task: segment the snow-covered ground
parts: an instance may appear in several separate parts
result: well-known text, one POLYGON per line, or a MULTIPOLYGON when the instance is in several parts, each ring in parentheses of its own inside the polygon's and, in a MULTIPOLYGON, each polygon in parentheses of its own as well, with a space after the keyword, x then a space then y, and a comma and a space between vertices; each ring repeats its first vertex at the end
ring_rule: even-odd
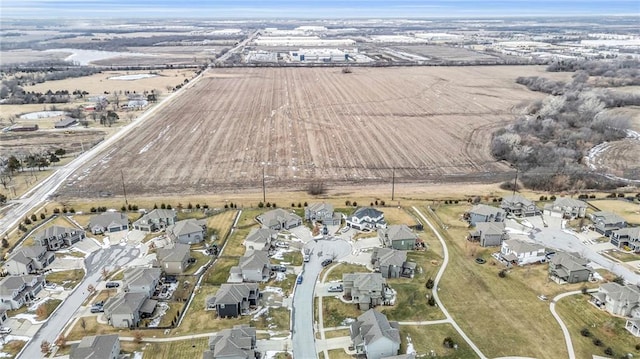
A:
POLYGON ((37 112, 33 112, 21 115, 19 118, 21 119, 30 120, 35 120, 39 119, 55 117, 64 115, 67 113, 64 111, 41 111, 37 112))
POLYGON ((152 74, 135 74, 131 75, 125 75, 110 77, 107 79, 112 80, 121 80, 128 81, 141 79, 148 78, 156 77, 158 75, 152 74))
POLYGON ((88 65, 92 62, 111 58, 120 57, 140 56, 147 57, 153 56, 155 55, 141 53, 129 52, 115 52, 109 51, 87 50, 76 49, 66 48, 60 49, 53 49, 45 50, 45 52, 57 52, 72 53, 64 59, 66 61, 70 61, 78 63, 81 65, 88 65))

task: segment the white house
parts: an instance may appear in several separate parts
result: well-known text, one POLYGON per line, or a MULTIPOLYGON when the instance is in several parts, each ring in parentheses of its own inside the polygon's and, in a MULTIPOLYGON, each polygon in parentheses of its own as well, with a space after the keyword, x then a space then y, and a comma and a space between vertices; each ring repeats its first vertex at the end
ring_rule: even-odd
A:
POLYGON ((346 222, 349 227, 354 228, 360 230, 367 229, 371 229, 386 228, 387 225, 384 219, 384 213, 371 207, 363 207, 356 210, 352 215, 347 217, 346 222))
POLYGON ((521 266, 527 264, 545 262, 546 256, 545 247, 534 243, 531 243, 516 239, 509 239, 502 242, 500 253, 500 257, 512 264, 516 264, 521 266))

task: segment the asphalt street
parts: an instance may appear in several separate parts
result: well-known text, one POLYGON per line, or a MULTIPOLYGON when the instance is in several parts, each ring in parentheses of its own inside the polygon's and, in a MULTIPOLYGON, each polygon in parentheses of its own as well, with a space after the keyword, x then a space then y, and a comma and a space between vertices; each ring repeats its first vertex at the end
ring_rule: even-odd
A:
POLYGON ((85 264, 87 272, 83 280, 69 296, 42 326, 31 340, 26 345, 17 358, 32 359, 41 357, 40 345, 43 340, 53 343, 62 331, 66 323, 68 323, 89 295, 87 288, 91 283, 95 288, 101 280, 101 273, 103 268, 107 267, 110 271, 117 266, 122 266, 136 258, 139 254, 139 249, 131 246, 118 246, 120 245, 96 251, 85 259, 85 264))
POLYGON ((337 260, 351 253, 351 247, 349 243, 340 239, 333 240, 325 240, 311 241, 305 244, 305 248, 311 251, 310 261, 305 263, 302 274, 303 278, 302 283, 297 285, 295 290, 293 302, 293 326, 292 330, 293 346, 293 354, 294 358, 317 358, 314 330, 314 317, 313 313, 314 292, 318 276, 322 270, 321 262, 325 259, 331 258, 337 260))

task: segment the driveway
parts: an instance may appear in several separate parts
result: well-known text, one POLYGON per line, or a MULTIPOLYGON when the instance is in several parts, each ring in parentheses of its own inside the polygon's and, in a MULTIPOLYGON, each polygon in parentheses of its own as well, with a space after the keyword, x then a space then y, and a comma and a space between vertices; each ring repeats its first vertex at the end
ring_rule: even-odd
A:
POLYGON ((111 270, 116 266, 122 267, 129 262, 139 254, 139 249, 127 246, 115 246, 97 251, 88 256, 85 260, 86 274, 82 282, 73 290, 69 296, 40 328, 26 345, 18 357, 26 359, 37 358, 41 358, 40 343, 45 340, 53 343, 61 332, 65 324, 69 323, 83 303, 89 295, 87 288, 89 284, 96 286, 101 280, 101 274, 102 268, 106 267, 111 270))
POLYGON ((318 276, 322 269, 321 262, 325 259, 331 258, 337 260, 347 255, 351 252, 351 245, 345 241, 340 239, 333 239, 329 240, 308 241, 304 247, 311 251, 310 261, 303 266, 303 280, 301 284, 296 285, 293 302, 292 322, 293 354, 294 358, 317 358, 316 346, 314 332, 314 325, 313 304, 314 292, 318 276))
POLYGON ((545 227, 541 217, 531 217, 526 220, 534 227, 530 229, 525 228, 513 221, 507 221, 507 226, 528 233, 529 238, 547 247, 570 252, 575 252, 619 276, 622 276, 626 281, 636 284, 640 283, 640 276, 627 266, 609 259, 598 253, 603 248, 607 248, 607 244, 596 244, 588 234, 578 233, 563 229, 561 220, 554 218, 545 217, 548 227, 545 227))

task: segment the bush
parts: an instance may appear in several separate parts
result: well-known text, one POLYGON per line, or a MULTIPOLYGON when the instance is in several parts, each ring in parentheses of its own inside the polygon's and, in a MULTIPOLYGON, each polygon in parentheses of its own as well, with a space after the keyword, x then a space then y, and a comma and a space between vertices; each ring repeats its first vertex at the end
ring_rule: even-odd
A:
POLYGON ((613 349, 611 347, 607 347, 604 351, 604 354, 612 356, 614 355, 613 349))
POLYGON ((502 269, 498 274, 499 277, 501 278, 505 278, 507 274, 507 273, 506 269, 502 269))
POLYGON ((520 188, 520 186, 516 184, 514 186, 514 182, 510 181, 506 181, 502 183, 501 183, 499 187, 504 190, 512 191, 514 190, 518 191, 520 188))
POLYGON ((353 201, 355 202, 352 203, 353 207, 357 207, 357 202, 353 201))
POLYGON ((271 203, 269 202, 267 202, 266 205, 267 208, 270 208, 271 207, 271 203))
POLYGON ((30 218, 31 218, 31 221, 36 222, 37 220, 37 216, 34 214, 32 214, 30 218))
POLYGON ((54 214, 58 214, 60 213, 60 209, 58 208, 54 208, 53 211, 54 214))
POLYGON ((380 201, 380 206, 385 206, 385 201, 383 200, 380 201))
POLYGON ((69 209, 69 212, 73 214, 76 212, 74 208, 73 207, 69 209))
POLYGON ((603 343, 600 339, 596 338, 595 337, 592 341, 594 345, 598 346, 602 346, 603 344, 603 343))
POLYGON ((434 283, 433 279, 429 278, 426 283, 425 285, 427 289, 432 289, 434 287, 434 283))
POLYGON ((443 341, 443 346, 446 348, 453 348, 455 344, 455 343, 451 337, 445 337, 443 341))
POLYGON ((591 335, 591 334, 588 328, 582 328, 580 332, 581 335, 585 337, 590 337, 591 335))
POLYGON ((46 217, 47 216, 43 213, 42 214, 41 212, 40 217, 43 221, 46 217))
POLYGON ((308 185, 306 191, 309 195, 321 195, 326 193, 326 188, 324 182, 318 181, 317 182, 313 182, 308 185))
POLYGON ((264 203, 263 202, 259 202, 258 204, 258 208, 263 208, 264 207, 264 203))
POLYGON ((162 209, 166 209, 166 207, 165 203, 161 203, 160 209, 161 208, 162 209))
POLYGON ((121 208, 121 212, 126 212, 127 211, 127 207, 123 205, 121 208))
POLYGON ((171 210, 172 208, 172 207, 169 203, 166 207, 166 209, 171 210))
POLYGON ((24 224, 26 225, 30 225, 32 222, 29 218, 25 218, 24 220, 24 224))
POLYGON ((351 201, 347 200, 345 202, 345 206, 351 206, 351 201))
POLYGON ((309 204, 305 201, 303 204, 304 207, 307 207, 308 205, 309 204))
POLYGON ((430 306, 434 306, 436 305, 436 301, 434 296, 432 295, 434 294, 431 294, 428 300, 429 307, 430 306))

